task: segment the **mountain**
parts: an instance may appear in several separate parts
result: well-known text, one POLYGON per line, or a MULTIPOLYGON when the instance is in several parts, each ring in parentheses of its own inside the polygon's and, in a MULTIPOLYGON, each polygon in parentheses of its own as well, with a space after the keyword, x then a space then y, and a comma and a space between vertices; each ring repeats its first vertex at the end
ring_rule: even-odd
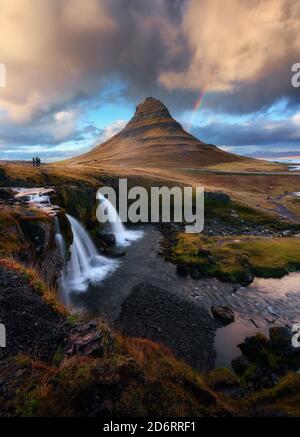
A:
POLYGON ((214 145, 204 143, 187 132, 183 128, 172 116, 164 104, 153 97, 149 97, 137 106, 134 116, 120 132, 105 142, 97 146, 87 153, 69 160, 73 164, 106 164, 115 166, 136 167, 179 167, 183 168, 193 167, 200 168, 224 163, 243 162, 250 165, 256 160, 225 152, 214 145))

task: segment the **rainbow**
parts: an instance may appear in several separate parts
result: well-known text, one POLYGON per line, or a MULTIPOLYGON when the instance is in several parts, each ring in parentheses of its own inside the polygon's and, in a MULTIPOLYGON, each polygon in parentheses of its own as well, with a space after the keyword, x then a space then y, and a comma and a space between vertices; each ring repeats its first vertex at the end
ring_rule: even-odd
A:
POLYGON ((192 128, 195 120, 196 115, 200 107, 203 102, 205 95, 205 91, 202 90, 193 107, 192 113, 189 124, 189 131, 192 128))

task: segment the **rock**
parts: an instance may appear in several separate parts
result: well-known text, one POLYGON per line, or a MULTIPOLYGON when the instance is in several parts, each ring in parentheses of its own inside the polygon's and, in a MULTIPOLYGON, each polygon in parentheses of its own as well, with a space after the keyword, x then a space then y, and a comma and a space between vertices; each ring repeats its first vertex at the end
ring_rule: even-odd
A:
POLYGON ((234 322, 235 318, 234 313, 231 308, 230 308, 226 306, 212 306, 211 309, 213 316, 220 321, 225 325, 227 325, 233 322, 234 322))
POLYGON ((65 348, 65 352, 68 357, 72 356, 77 355, 83 356, 100 357, 104 356, 107 351, 112 351, 113 347, 113 338, 111 332, 107 328, 102 330, 100 322, 94 320, 86 324, 76 326, 72 331, 72 332, 65 348))
POLYGON ((121 313, 116 323, 116 328, 126 335, 134 337, 145 338, 162 344, 169 348, 177 357, 184 360, 197 369, 203 371, 211 370, 215 362, 215 352, 214 347, 215 325, 214 321, 207 310, 201 306, 149 283, 142 283, 134 287, 131 293, 125 300, 122 305, 121 313))
POLYGON ((250 366, 251 365, 249 360, 248 359, 248 358, 243 355, 242 355, 232 360, 231 364, 233 369, 237 375, 243 375, 250 366))
POLYGON ((12 199, 14 196, 13 191, 11 189, 7 188, 0 188, 0 200, 5 200, 12 199))
POLYGON ((110 233, 111 234, 101 234, 101 239, 103 243, 107 246, 114 246, 116 243, 116 238, 114 234, 110 233))

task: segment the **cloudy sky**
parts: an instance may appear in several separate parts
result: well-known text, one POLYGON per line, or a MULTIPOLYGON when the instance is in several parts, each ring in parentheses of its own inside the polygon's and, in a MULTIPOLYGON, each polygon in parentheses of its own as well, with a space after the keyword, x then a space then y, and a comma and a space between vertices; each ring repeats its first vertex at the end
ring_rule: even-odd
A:
POLYGON ((0 62, 6 68, 6 87, 0 87, 0 159, 28 159, 37 154, 44 160, 55 160, 79 154, 108 138, 123 127, 133 114, 136 105, 148 95, 162 100, 184 127, 202 140, 241 154, 268 156, 300 155, 300 89, 291 86, 292 65, 300 61, 300 0, 38 0, 0 0, 0 62))

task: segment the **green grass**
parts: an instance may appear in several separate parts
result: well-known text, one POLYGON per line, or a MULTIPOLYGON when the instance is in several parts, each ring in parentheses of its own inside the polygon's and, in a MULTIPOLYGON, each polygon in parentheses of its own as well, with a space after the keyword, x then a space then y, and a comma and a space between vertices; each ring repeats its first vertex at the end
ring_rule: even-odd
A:
POLYGON ((167 256, 172 261, 177 264, 183 264, 198 269, 203 277, 216 277, 222 280, 234 282, 242 282, 250 275, 255 275, 261 277, 281 277, 289 272, 300 269, 300 242, 299 238, 285 238, 233 237, 208 237, 203 235, 179 233, 167 256))

